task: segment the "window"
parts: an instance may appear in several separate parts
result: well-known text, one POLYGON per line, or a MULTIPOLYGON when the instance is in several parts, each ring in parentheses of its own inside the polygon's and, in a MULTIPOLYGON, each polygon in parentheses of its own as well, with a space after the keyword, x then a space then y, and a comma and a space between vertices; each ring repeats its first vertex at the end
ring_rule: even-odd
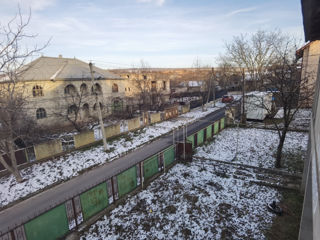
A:
POLYGON ((92 94, 96 94, 95 93, 99 95, 102 94, 102 88, 101 87, 97 82, 92 88, 91 90, 92 94))
MULTIPOLYGON (((93 107, 94 111, 98 110, 97 109, 97 107, 95 103, 93 107)), ((103 106, 101 102, 99 102, 100 108, 102 111, 103 107, 103 106)))
POLYGON ((155 91, 156 89, 156 81, 152 81, 151 84, 151 90, 155 91))
POLYGON ((123 102, 122 100, 117 98, 118 99, 113 100, 113 112, 118 112, 122 111, 123 107, 123 102))
POLYGON ((85 104, 84 103, 82 107, 83 115, 84 117, 88 117, 89 115, 89 105, 90 104, 86 103, 85 104))
POLYGON ((69 106, 67 111, 68 113, 69 114, 76 113, 78 109, 76 105, 74 104, 70 106, 69 106))
POLYGON ((43 90, 41 86, 35 85, 37 86, 34 86, 32 91, 33 95, 33 97, 36 97, 43 96, 43 90))
POLYGON ((112 86, 112 92, 118 92, 118 85, 114 83, 112 86))
POLYGON ((127 75, 128 80, 130 77, 130 75, 127 75))
POLYGON ((146 80, 147 78, 147 76, 145 75, 143 75, 143 79, 146 80))
POLYGON ((88 90, 87 86, 84 82, 82 85, 81 83, 80 90, 81 94, 87 94, 88 90))
POLYGON ((43 108, 38 108, 36 111, 36 118, 38 119, 42 119, 47 117, 46 112, 47 111, 43 108))
POLYGON ((75 89, 74 85, 70 84, 66 86, 64 90, 64 93, 67 94, 72 94, 76 93, 76 87, 75 89))
POLYGON ((163 90, 166 90, 166 81, 163 81, 163 90))

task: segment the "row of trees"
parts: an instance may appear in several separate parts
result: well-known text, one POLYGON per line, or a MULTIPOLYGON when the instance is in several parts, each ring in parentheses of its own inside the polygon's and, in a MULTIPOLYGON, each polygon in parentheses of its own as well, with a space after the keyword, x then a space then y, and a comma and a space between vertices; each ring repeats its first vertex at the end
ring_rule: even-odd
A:
MULTIPOLYGON (((281 122, 273 118, 271 120, 277 130, 279 138, 278 146, 276 150, 276 160, 275 167, 281 167, 282 153, 284 143, 289 126, 297 112, 303 107, 305 102, 310 101, 313 95, 314 85, 308 81, 308 76, 301 78, 301 66, 295 54, 298 47, 297 40, 293 37, 287 36, 278 30, 269 32, 265 31, 258 31, 251 35, 242 35, 234 37, 232 41, 225 44, 225 54, 220 56, 219 60, 220 66, 224 67, 228 70, 232 69, 227 76, 231 76, 235 70, 242 73, 242 85, 243 91, 247 90, 266 91, 272 93, 274 99, 279 107, 283 108, 283 118, 281 122)), ((268 111, 270 116, 274 116, 275 110, 263 102, 262 98, 257 103, 257 107, 261 107, 268 111)))

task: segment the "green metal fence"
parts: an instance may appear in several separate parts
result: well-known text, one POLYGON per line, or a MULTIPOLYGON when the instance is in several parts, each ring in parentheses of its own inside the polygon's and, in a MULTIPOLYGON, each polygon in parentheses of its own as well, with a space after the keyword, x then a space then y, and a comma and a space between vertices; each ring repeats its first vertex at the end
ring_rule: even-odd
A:
POLYGON ((222 118, 220 121, 220 128, 223 129, 224 129, 225 125, 225 118, 222 118))
POLYGON ((133 167, 121 173, 117 176, 118 188, 119 192, 119 196, 121 197, 135 189, 137 185, 137 179, 136 166, 133 167))
POLYGON ((188 141, 192 143, 192 146, 193 150, 195 146, 194 141, 194 135, 189 136, 187 137, 187 141, 188 141))
POLYGON ((106 208, 108 206, 108 202, 107 187, 105 182, 81 194, 80 197, 83 215, 85 220, 106 208))
POLYGON ((150 158, 144 161, 143 166, 144 177, 145 179, 146 180, 151 177, 157 173, 158 173, 158 157, 159 156, 155 155, 150 158))
POLYGON ((69 231, 68 224, 67 216, 65 206, 65 204, 62 204, 28 222, 24 225, 25 229, 26 236, 28 240, 52 240, 57 239, 64 235, 69 231))
POLYGON ((218 121, 214 123, 214 134, 217 134, 219 131, 219 121, 218 121))
POLYGON ((204 142, 204 129, 200 130, 198 133, 197 144, 200 145, 204 142))
POLYGON ((207 128, 207 139, 211 138, 212 136, 212 125, 209 125, 207 128))
POLYGON ((164 153, 164 158, 165 166, 168 166, 174 162, 175 156, 175 151, 174 146, 171 146, 171 147, 165 150, 164 153))

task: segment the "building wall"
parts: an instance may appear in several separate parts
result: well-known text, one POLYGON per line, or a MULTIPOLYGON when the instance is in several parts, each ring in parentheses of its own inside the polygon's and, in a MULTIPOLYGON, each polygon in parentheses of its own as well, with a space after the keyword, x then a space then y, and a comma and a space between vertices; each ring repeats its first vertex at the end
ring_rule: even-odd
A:
MULTIPOLYGON (((34 81, 27 81, 19 83, 18 86, 19 91, 22 91, 27 103, 24 107, 28 115, 36 121, 41 126, 47 126, 62 125, 60 126, 70 125, 70 123, 67 119, 67 111, 68 107, 74 104, 81 107, 79 118, 82 121, 87 122, 93 118, 97 118, 97 112, 94 108, 95 104, 95 95, 91 93, 92 86, 91 81, 77 80, 58 80, 54 81, 46 80, 38 80, 34 81), (74 98, 69 94, 65 94, 65 90, 66 86, 71 84, 74 86, 77 92, 82 97, 78 98, 74 98), (41 119, 37 119, 36 112, 40 107, 46 110, 46 117, 41 119), (42 88, 43 96, 33 96, 33 86, 38 86, 42 88), (87 93, 81 94, 80 87, 82 84, 86 84, 87 88, 87 93), (84 104, 88 104, 88 111, 83 110, 84 104)), ((123 108, 126 104, 124 91, 125 87, 123 80, 97 80, 96 82, 101 86, 102 94, 98 96, 98 100, 102 105, 102 111, 104 118, 112 113, 112 108, 114 100, 119 100, 123 102, 123 108), (118 92, 112 92, 113 83, 118 85, 118 92)))
MULTIPOLYGON (((303 52, 302 69, 301 76, 302 80, 306 79, 307 80, 308 90, 310 91, 314 91, 314 85, 316 81, 320 54, 320 40, 317 40, 312 42, 305 48, 303 52)), ((312 107, 313 98, 308 101, 304 103, 305 107, 312 107)))

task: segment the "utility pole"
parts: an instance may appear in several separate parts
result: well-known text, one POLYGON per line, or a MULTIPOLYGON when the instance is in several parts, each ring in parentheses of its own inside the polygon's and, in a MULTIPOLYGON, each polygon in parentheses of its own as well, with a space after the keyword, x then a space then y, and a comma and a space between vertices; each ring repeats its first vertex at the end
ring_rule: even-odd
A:
POLYGON ((245 105, 245 72, 243 67, 242 72, 242 110, 241 123, 244 125, 246 125, 246 120, 245 105))
POLYGON ((214 68, 212 68, 212 72, 213 86, 213 90, 212 88, 213 93, 213 97, 214 107, 216 106, 215 99, 216 98, 215 91, 216 84, 215 83, 215 73, 214 68))
POLYGON ((101 129, 103 142, 103 146, 105 151, 107 150, 107 146, 105 130, 103 122, 101 109, 100 106, 100 102, 98 100, 98 95, 96 87, 94 80, 94 76, 92 67, 92 63, 90 61, 89 66, 91 75, 92 89, 94 90, 95 98, 95 103, 97 108, 99 120, 100 127, 101 129))

